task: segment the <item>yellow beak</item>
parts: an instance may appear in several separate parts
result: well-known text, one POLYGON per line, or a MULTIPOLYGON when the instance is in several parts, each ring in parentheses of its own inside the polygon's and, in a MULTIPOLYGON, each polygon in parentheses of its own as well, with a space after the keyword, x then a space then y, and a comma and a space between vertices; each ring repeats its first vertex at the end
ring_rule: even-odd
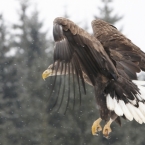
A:
POLYGON ((52 71, 51 69, 49 69, 45 70, 42 74, 42 77, 44 80, 51 75, 52 71))

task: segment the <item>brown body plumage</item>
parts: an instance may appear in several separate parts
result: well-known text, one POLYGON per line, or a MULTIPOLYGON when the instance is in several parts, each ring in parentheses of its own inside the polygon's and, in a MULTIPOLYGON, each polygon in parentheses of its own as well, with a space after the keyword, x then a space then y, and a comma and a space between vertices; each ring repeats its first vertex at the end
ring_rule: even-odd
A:
MULTIPOLYGON (((84 30, 71 21, 65 18, 56 18, 54 21, 53 33, 55 42, 54 57, 54 64, 49 67, 48 70, 43 73, 43 78, 54 75, 55 77, 58 75, 68 75, 70 81, 70 75, 74 76, 73 77, 73 83, 75 83, 74 78, 76 77, 78 85, 80 90, 81 83, 86 93, 85 82, 93 86, 95 91, 96 102, 98 106, 100 113, 101 120, 107 121, 111 119, 109 123, 115 120, 121 125, 120 116, 121 116, 130 120, 134 119, 140 123, 145 122, 145 117, 139 117, 140 111, 136 116, 128 111, 125 112, 123 106, 127 107, 129 111, 133 111, 129 109, 136 107, 135 109, 139 107, 140 101, 143 105, 144 100, 141 93, 141 99, 138 97, 140 92, 138 87, 130 79, 137 79, 136 74, 138 71, 139 73, 141 69, 145 71, 145 54, 136 46, 128 39, 123 35, 113 26, 101 20, 94 20, 92 23, 93 30, 94 32, 94 36, 92 36, 84 30), (50 69, 52 73, 47 73, 50 69)), ((98 122, 95 122, 92 128, 95 129, 92 133, 96 132, 96 124, 98 125, 98 122)), ((105 131, 108 124, 103 131, 103 134, 107 137, 109 133, 105 131)), ((75 94, 74 88, 72 88, 74 91, 75 94)))

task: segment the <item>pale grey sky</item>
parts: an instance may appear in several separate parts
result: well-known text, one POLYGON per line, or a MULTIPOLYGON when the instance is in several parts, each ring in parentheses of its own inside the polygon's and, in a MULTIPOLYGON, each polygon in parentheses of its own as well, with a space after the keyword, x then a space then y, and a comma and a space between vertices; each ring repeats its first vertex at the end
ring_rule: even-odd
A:
MULTIPOLYGON (((33 4, 37 4, 37 7, 40 12, 40 16, 41 20, 44 20, 45 26, 45 28, 49 29, 51 33, 52 29, 52 23, 54 19, 55 18, 64 14, 64 7, 67 6, 67 8, 66 9, 69 15, 71 20, 75 22, 81 22, 81 25, 87 21, 90 28, 91 28, 91 22, 93 19, 93 15, 97 14, 98 16, 99 12, 97 11, 97 7, 101 5, 100 0, 31 0, 32 5, 33 4)), ((119 28, 123 25, 123 34, 124 34, 143 50, 145 51, 145 0, 114 0, 114 3, 110 6, 114 7, 114 12, 124 16, 124 18, 115 26, 119 28)), ((8 23, 14 23, 18 21, 17 13, 19 9, 18 0, 0 0, 0 13, 3 13, 5 18, 8 23)))

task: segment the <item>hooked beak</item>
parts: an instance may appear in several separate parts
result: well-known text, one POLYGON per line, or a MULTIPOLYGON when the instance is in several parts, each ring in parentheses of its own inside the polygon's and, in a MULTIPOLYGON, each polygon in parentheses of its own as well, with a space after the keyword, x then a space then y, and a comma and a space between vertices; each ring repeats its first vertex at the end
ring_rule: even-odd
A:
POLYGON ((45 70, 42 74, 42 77, 44 80, 52 74, 52 70, 50 69, 45 70))

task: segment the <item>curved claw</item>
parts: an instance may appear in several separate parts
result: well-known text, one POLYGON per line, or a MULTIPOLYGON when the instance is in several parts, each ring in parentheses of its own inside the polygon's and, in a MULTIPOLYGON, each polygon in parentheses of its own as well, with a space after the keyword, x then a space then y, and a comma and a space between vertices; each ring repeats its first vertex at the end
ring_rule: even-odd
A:
POLYGON ((108 120, 108 123, 104 126, 103 130, 103 134, 105 138, 109 139, 109 135, 112 131, 110 126, 112 122, 111 118, 109 122, 108 120))
POLYGON ((108 139, 109 138, 109 134, 112 132, 111 128, 105 125, 103 131, 103 133, 104 137, 108 139))
POLYGON ((92 135, 98 135, 98 132, 102 131, 102 127, 101 127, 100 123, 102 119, 100 118, 95 121, 94 122, 92 126, 92 135))

